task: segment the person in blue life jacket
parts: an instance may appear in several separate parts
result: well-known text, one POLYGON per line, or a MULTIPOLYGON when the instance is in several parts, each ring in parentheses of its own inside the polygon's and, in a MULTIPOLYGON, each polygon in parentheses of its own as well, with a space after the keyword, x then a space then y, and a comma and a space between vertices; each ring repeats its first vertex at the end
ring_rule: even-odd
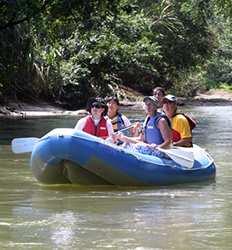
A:
POLYGON ((110 97, 106 97, 105 100, 107 104, 108 108, 108 112, 107 114, 112 124, 114 132, 116 132, 122 130, 123 128, 130 127, 131 125, 131 123, 129 119, 119 111, 120 105, 119 100, 116 96, 112 96, 110 97))
POLYGON ((128 144, 134 143, 134 149, 141 153, 159 156, 163 156, 163 154, 157 149, 162 148, 169 148, 171 141, 171 127, 170 122, 166 115, 157 111, 158 106, 159 102, 157 98, 153 96, 146 96, 143 101, 145 106, 146 115, 147 115, 143 125, 142 133, 137 137, 128 137, 120 133, 118 135, 117 139, 118 139, 128 144))
MULTIPOLYGON (((107 104, 108 108, 108 112, 107 115, 108 117, 111 121, 113 128, 114 132, 119 132, 117 131, 123 130, 123 133, 128 136, 134 136, 138 135, 138 130, 140 127, 140 123, 138 122, 132 125, 129 119, 124 115, 120 112, 120 104, 119 99, 115 96, 109 96, 111 97, 106 97, 105 100, 107 104), (128 130, 125 129, 128 128, 128 130)), ((118 144, 120 144, 119 141, 118 144)))

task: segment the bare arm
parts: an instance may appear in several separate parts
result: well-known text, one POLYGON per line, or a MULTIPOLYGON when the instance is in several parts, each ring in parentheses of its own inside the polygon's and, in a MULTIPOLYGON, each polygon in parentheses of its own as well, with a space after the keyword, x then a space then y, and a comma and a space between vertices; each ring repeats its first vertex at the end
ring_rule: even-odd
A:
POLYGON ((158 122, 157 127, 159 128, 164 141, 162 144, 158 145, 156 145, 160 148, 168 148, 170 146, 171 142, 171 130, 165 118, 161 118, 158 122))
POLYGON ((138 143, 142 141, 142 135, 137 137, 130 137, 126 136, 119 132, 116 136, 116 139, 127 143, 138 143))
POLYGON ((173 145, 178 146, 192 146, 192 137, 188 137, 190 138, 183 138, 178 141, 173 143, 173 145))

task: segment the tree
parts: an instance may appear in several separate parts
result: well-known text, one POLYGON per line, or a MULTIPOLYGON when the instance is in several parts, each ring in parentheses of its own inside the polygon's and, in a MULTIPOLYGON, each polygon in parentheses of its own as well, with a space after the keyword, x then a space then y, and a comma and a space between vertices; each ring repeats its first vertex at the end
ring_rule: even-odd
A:
POLYGON ((17 28, 21 32, 16 35, 21 37, 21 41, 29 41, 28 46, 21 45, 16 49, 11 61, 4 57, 0 57, 0 65, 8 65, 12 73, 16 70, 17 74, 10 75, 10 71, 0 72, 2 91, 13 89, 16 96, 20 97, 27 93, 32 96, 65 101, 73 100, 72 107, 83 104, 89 95, 106 95, 116 86, 122 84, 141 91, 145 94, 149 94, 154 85, 160 84, 167 88, 176 85, 179 80, 180 73, 191 70, 204 62, 211 53, 214 46, 214 36, 209 28, 208 21, 212 13, 211 0, 166 0, 160 1, 148 0, 144 1, 134 0, 94 0, 90 1, 78 0, 38 0, 32 1, 20 0, 2 1, 0 5, 0 28, 4 29, 1 34, 0 49, 5 49, 17 48, 16 42, 5 34, 13 34, 17 28), (21 50, 23 51, 24 64, 22 69, 16 59, 20 57, 21 50), (24 72, 24 85, 20 79, 20 72, 24 72), (9 48, 5 45, 9 43, 9 48))

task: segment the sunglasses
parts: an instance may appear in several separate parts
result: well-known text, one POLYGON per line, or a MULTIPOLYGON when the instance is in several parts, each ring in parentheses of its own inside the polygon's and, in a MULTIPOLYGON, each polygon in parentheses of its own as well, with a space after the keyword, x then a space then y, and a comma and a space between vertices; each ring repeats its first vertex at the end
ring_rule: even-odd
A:
POLYGON ((91 106, 91 108, 95 108, 98 109, 103 108, 103 105, 99 103, 93 103, 91 106))

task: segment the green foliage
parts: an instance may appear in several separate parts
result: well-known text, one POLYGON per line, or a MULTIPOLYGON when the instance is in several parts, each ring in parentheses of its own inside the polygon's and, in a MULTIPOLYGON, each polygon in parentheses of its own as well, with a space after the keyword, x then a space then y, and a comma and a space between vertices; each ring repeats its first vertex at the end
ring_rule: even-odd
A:
POLYGON ((191 97, 197 94, 198 90, 199 91, 205 90, 205 86, 204 82, 205 80, 204 75, 205 71, 204 71, 203 67, 199 66, 192 68, 188 71, 184 71, 179 74, 179 79, 177 79, 174 85, 171 90, 171 92, 176 93, 176 95, 181 96, 191 97))
MULTIPOLYGON (((164 0, 160 1, 148 0, 144 1, 134 0, 38 0, 32 1, 21 0, 17 1, 1 1, 0 6, 0 26, 1 34, 0 49, 5 51, 0 58, 0 82, 3 94, 13 92, 17 98, 25 95, 57 100, 68 103, 74 108, 78 105, 83 105, 88 97, 92 95, 105 95, 110 93, 115 86, 120 85, 128 86, 148 94, 155 85, 161 85, 167 88, 171 87, 187 95, 191 95, 199 87, 197 81, 197 70, 201 70, 206 61, 215 49, 216 39, 216 31, 210 28, 209 24, 213 18, 216 7, 214 0, 164 0), (10 34, 14 34, 16 39, 11 38, 10 34), (190 91, 186 91, 188 84, 190 91)), ((214 60, 210 61, 209 65, 216 66, 216 56, 214 60)))
POLYGON ((230 84, 221 84, 220 87, 220 89, 226 90, 227 91, 232 92, 232 85, 230 84))
POLYGON ((134 15, 133 18, 124 13, 115 21, 111 18, 100 24, 96 22, 96 27, 83 35, 77 30, 74 37, 69 40, 67 40, 64 46, 67 54, 69 54, 69 62, 72 61, 71 65, 67 66, 67 62, 62 63, 62 67, 66 83, 79 84, 82 78, 85 78, 90 84, 95 86, 97 94, 105 95, 109 90, 108 86, 117 83, 124 83, 124 75, 127 75, 129 70, 136 68, 143 71, 148 70, 156 74, 156 70, 152 62, 152 61, 160 59, 159 52, 159 46, 156 42, 152 42, 144 33, 147 32, 147 35, 153 36, 152 32, 149 30, 150 20, 141 13, 134 15))
POLYGON ((30 76, 32 63, 30 55, 28 53, 31 49, 31 38, 28 34, 29 27, 26 25, 23 26, 21 25, 11 29, 0 32, 0 82, 2 87, 3 99, 5 96, 14 96, 18 91, 23 97, 25 89, 30 90, 30 84, 31 80, 30 76))
POLYGON ((224 15, 227 19, 227 17, 232 18, 232 1, 230 0, 215 0, 213 1, 215 5, 215 11, 217 15, 219 15, 217 14, 224 15))
POLYGON ((214 51, 211 58, 207 61, 207 65, 205 77, 206 87, 209 88, 214 88, 218 87, 222 84, 226 83, 227 84, 232 85, 232 38, 231 34, 232 30, 230 21, 226 20, 219 16, 214 21, 212 24, 212 30, 213 28, 215 33, 218 37, 218 47, 214 51))

